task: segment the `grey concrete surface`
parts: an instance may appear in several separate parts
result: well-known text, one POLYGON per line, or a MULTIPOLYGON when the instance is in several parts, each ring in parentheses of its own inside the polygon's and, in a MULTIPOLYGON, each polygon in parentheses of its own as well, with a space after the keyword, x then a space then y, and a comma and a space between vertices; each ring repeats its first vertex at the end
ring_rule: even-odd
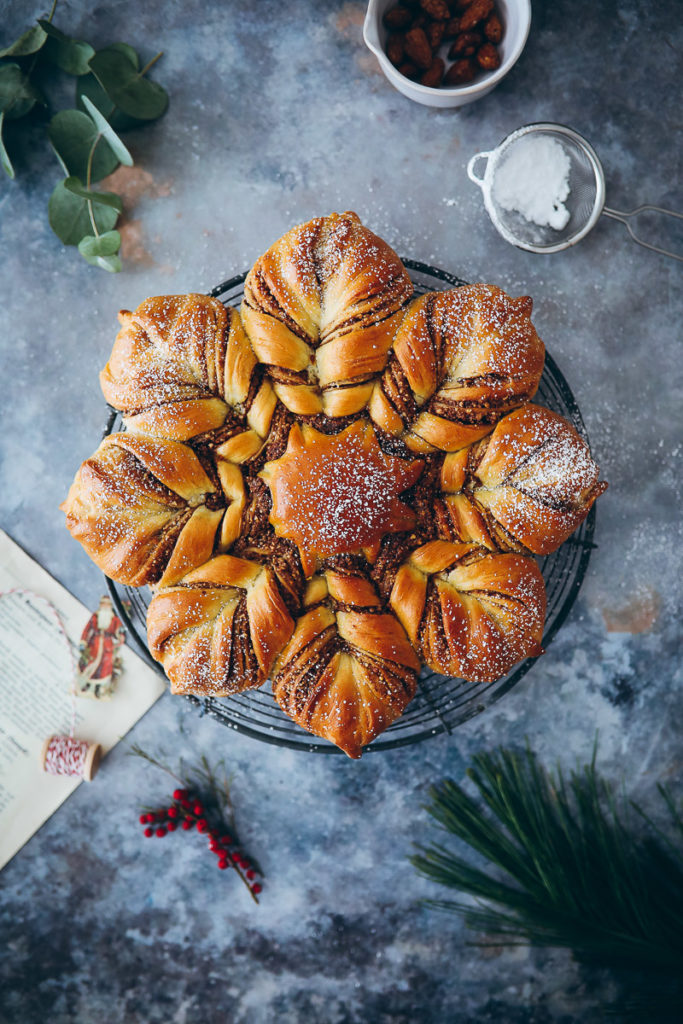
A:
MULTIPOLYGON (((434 836, 422 808, 429 784, 447 775, 461 779, 473 752, 528 740, 542 758, 571 766, 590 755, 597 728, 604 772, 649 806, 658 780, 680 781, 681 446, 680 265, 634 246, 621 226, 603 219, 584 242, 564 253, 544 258, 515 250, 497 236, 465 171, 468 158, 524 123, 546 119, 571 124, 593 142, 606 168, 609 204, 628 208, 647 201, 680 208, 680 88, 683 39, 676 2, 534 2, 531 35, 519 63, 494 93, 468 108, 441 112, 414 105, 391 88, 362 42, 363 3, 299 0, 285 4, 174 0, 102 4, 76 0, 59 4, 55 24, 100 46, 123 38, 149 56, 164 49, 154 74, 170 93, 169 113, 149 129, 125 135, 137 165, 119 179, 126 198, 124 273, 98 272, 60 244, 47 225, 46 203, 60 170, 38 124, 16 148, 17 182, 0 181, 1 308, 0 526, 91 607, 104 589, 101 576, 66 532, 58 506, 80 461, 96 447, 105 415, 96 377, 111 348, 118 309, 163 292, 204 290, 246 267, 290 225, 333 210, 353 209, 401 253, 534 298, 536 327, 575 391, 609 492, 599 502, 596 551, 574 612, 544 657, 502 702, 448 736, 353 763, 265 746, 199 716, 182 701, 166 695, 138 725, 130 738, 169 757, 224 757, 234 772, 234 795, 245 841, 264 866, 267 883, 259 908, 189 840, 175 836, 147 846, 137 823, 138 803, 164 794, 165 781, 119 747, 108 757, 95 784, 81 787, 0 875, 0 1021, 4 1024, 95 1022, 106 1024, 376 1024, 564 1024, 595 1021, 616 989, 609 975, 580 968, 565 953, 502 947, 482 955, 457 919, 428 910, 419 901, 436 893, 406 862, 414 841, 434 836)), ((6 45, 39 10, 24 0, 9 0, 0 18, 0 44, 6 45)))

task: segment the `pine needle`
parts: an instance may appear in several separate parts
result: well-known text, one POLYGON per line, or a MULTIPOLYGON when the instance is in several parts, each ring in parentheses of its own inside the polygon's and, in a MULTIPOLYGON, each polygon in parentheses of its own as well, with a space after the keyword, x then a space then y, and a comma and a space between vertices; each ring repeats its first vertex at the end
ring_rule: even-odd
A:
POLYGON ((481 799, 475 800, 449 779, 430 789, 431 802, 426 808, 449 835, 459 838, 489 864, 478 868, 452 849, 443 845, 420 846, 412 861, 419 872, 441 885, 476 898, 475 906, 451 899, 431 900, 431 905, 462 914, 467 924, 506 941, 569 948, 579 960, 596 965, 669 973, 674 978, 683 974, 683 820, 669 791, 658 788, 673 823, 673 839, 657 828, 637 805, 633 805, 647 825, 647 833, 636 830, 626 800, 618 800, 596 771, 595 760, 566 777, 559 768, 554 775, 542 767, 529 749, 521 754, 502 748, 492 754, 477 754, 468 773, 481 799))

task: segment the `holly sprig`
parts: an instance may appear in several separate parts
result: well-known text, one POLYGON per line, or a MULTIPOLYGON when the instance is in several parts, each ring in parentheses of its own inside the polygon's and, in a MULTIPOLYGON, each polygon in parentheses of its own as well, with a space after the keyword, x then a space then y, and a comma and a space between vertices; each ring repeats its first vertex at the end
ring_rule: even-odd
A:
POLYGON ((143 759, 171 776, 180 786, 174 789, 171 800, 159 808, 143 807, 138 820, 143 827, 146 838, 163 838, 179 829, 187 833, 196 832, 208 839, 208 849, 216 856, 218 870, 233 869, 257 904, 262 888, 262 873, 255 860, 247 855, 237 835, 235 816, 230 793, 230 783, 222 762, 213 768, 203 756, 198 767, 188 768, 181 762, 177 773, 138 745, 132 745, 130 753, 143 759))
POLYGON ((66 177, 55 186, 48 204, 49 225, 65 245, 76 246, 88 263, 111 272, 121 271, 120 234, 115 228, 123 205, 119 195, 92 187, 122 164, 133 166, 132 155, 117 133, 159 119, 168 107, 168 95, 162 87, 145 76, 163 54, 159 53, 141 68, 137 51, 129 44, 117 42, 97 51, 88 42, 70 37, 52 24, 58 0, 54 0, 50 12, 0 53, 0 162, 8 177, 15 179, 15 170, 2 134, 8 121, 22 120, 40 108, 49 109, 43 86, 45 70, 50 66, 76 78, 75 108, 55 112, 47 126, 47 137, 66 177))

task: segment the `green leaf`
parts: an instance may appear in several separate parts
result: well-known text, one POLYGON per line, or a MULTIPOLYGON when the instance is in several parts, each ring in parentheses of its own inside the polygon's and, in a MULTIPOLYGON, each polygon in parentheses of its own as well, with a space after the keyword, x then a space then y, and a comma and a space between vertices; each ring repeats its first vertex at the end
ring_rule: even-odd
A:
POLYGON ((83 96, 83 103, 88 113, 102 135, 118 158, 120 162, 127 166, 133 166, 133 159, 125 145, 115 132, 109 123, 92 102, 85 96, 83 96))
POLYGON ((104 49, 113 50, 122 54, 127 58, 137 71, 139 68, 139 56, 131 45, 121 42, 112 44, 104 49))
POLYGON ((28 113, 37 102, 45 105, 45 101, 39 90, 31 83, 29 78, 16 63, 0 65, 0 112, 4 112, 8 119, 17 119, 28 113))
POLYGON ((87 181, 87 166, 91 150, 97 141, 92 159, 91 182, 98 181, 115 170, 119 162, 118 158, 93 122, 91 118, 77 110, 65 110, 57 113, 51 120, 48 127, 48 137, 67 174, 87 181))
POLYGON ((112 230, 98 236, 88 235, 82 238, 78 246, 79 251, 86 261, 92 265, 100 267, 110 272, 119 272, 122 267, 118 254, 121 242, 119 231, 112 230))
POLYGON ((89 62, 95 53, 94 48, 86 42, 73 39, 63 33, 49 22, 40 20, 39 24, 45 32, 49 36, 45 50, 45 55, 62 70, 69 74, 77 76, 85 75, 90 72, 89 62))
POLYGON ((126 114, 141 120, 155 120, 164 113, 168 105, 168 96, 161 86, 144 78, 128 55, 119 48, 111 47, 97 52, 90 62, 90 67, 111 101, 126 114))
POLYGON ((70 176, 63 183, 65 188, 70 192, 92 202, 111 207, 121 214, 122 208, 122 200, 117 194, 109 192, 90 190, 85 187, 78 177, 70 176))
POLYGON ((145 122, 128 116, 118 109, 109 98, 93 74, 88 74, 77 79, 76 88, 76 96, 77 106, 80 110, 85 111, 83 96, 89 98, 117 132, 123 131, 144 124, 145 122))
POLYGON ((25 56, 33 54, 39 51, 43 46, 47 37, 45 30, 38 25, 29 29, 12 44, 7 48, 0 52, 0 58, 11 56, 25 56))
POLYGON ((0 162, 7 175, 12 179, 14 179, 15 175, 14 169, 4 144, 2 136, 2 132, 5 113, 0 111, 0 162))
MULTIPOLYGON (((50 226, 65 245, 78 245, 82 238, 92 233, 93 228, 90 216, 88 202, 65 188, 64 182, 59 182, 51 195, 48 206, 50 226)), ((107 232, 113 229, 118 217, 117 211, 109 206, 92 204, 93 216, 99 232, 107 232)))

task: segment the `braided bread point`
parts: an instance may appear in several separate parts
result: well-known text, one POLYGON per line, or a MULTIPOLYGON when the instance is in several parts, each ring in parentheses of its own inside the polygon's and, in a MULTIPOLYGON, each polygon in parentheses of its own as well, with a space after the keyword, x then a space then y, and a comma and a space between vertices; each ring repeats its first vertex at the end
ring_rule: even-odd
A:
POLYGON ((219 555, 187 574, 175 585, 159 589, 149 605, 147 616, 148 643, 152 656, 162 664, 171 684, 171 692, 203 696, 225 696, 261 685, 268 676, 277 655, 291 637, 294 625, 271 568, 258 563, 228 555, 219 555))
POLYGON ((446 526, 439 531, 452 540, 471 541, 493 550, 516 551, 544 555, 556 550, 584 520, 598 496, 607 488, 607 483, 599 481, 599 468, 593 460, 588 447, 572 425, 563 417, 541 406, 529 405, 504 417, 489 436, 468 451, 447 456, 442 466, 441 485, 445 495, 446 526))
POLYGON ((362 748, 399 717, 415 693, 419 661, 400 624, 393 615, 384 613, 374 587, 365 577, 347 572, 328 570, 323 577, 314 577, 309 584, 306 602, 308 609, 298 621, 291 639, 277 661, 273 682, 273 694, 283 710, 301 726, 315 735, 327 738, 353 758, 361 757, 362 748))
POLYGON ((531 322, 532 301, 529 297, 513 298, 494 285, 475 284, 448 291, 428 293, 413 301, 397 332, 389 362, 381 380, 375 384, 368 411, 382 431, 400 437, 415 452, 456 451, 486 435, 502 415, 528 401, 537 390, 543 368, 545 349, 531 322))
POLYGON ((432 541, 415 550, 398 571, 390 597, 390 604, 422 658, 433 670, 478 682, 491 682, 503 676, 520 660, 540 654, 545 614, 546 598, 543 578, 534 559, 511 554, 489 554, 474 545, 432 541))
POLYGON ((320 217, 290 230, 255 263, 246 279, 241 315, 258 360, 266 365, 279 399, 293 412, 304 415, 344 416, 358 412, 367 404, 375 378, 381 373, 405 304, 414 288, 399 258, 385 242, 362 225, 356 214, 348 212, 320 217))
POLYGON ((174 579, 192 567, 210 558, 216 546, 226 548, 236 539, 245 496, 239 468, 232 466, 237 476, 231 475, 232 498, 227 497, 207 474, 191 447, 178 442, 120 433, 105 438, 95 453, 80 466, 66 499, 60 507, 66 514, 66 527, 105 574, 121 583, 136 586, 174 579))
POLYGON ((101 387, 107 402, 122 413, 126 427, 131 431, 179 440, 186 440, 215 431, 215 440, 223 442, 223 456, 237 462, 245 461, 259 450, 268 431, 276 401, 271 385, 260 378, 255 357, 237 311, 208 296, 190 294, 146 299, 134 312, 123 310, 119 315, 122 328, 117 337, 108 363, 100 375, 101 387))

